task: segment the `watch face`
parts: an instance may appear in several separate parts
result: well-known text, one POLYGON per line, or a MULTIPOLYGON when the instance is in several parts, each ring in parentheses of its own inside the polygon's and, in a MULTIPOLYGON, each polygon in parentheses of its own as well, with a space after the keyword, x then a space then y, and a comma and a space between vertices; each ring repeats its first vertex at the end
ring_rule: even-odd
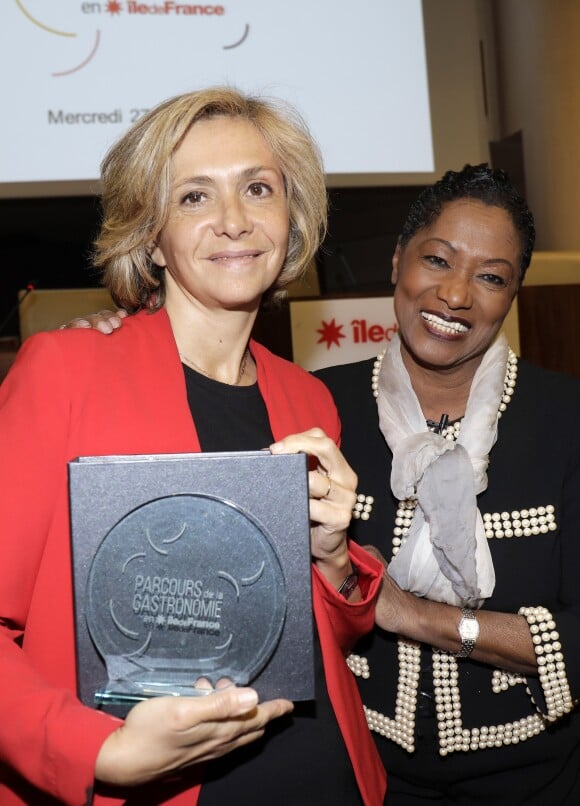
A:
POLYGON ((471 618, 465 618, 461 621, 460 628, 460 634, 463 640, 476 640, 478 636, 479 632, 479 626, 476 620, 471 618))

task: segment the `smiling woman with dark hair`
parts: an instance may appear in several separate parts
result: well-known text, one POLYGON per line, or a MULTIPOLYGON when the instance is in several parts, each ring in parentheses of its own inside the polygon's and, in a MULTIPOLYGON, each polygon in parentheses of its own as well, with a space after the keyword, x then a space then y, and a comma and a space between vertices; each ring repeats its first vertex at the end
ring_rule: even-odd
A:
POLYGON ((503 171, 469 165, 459 172, 451 171, 417 198, 405 223, 391 264, 398 335, 376 359, 317 372, 333 393, 342 421, 342 450, 359 475, 358 517, 349 530, 362 545, 371 544, 388 565, 376 618, 380 628, 358 645, 349 662, 359 682, 368 721, 389 775, 389 806, 440 804, 519 806, 580 803, 580 717, 573 709, 580 696, 580 539, 580 383, 577 379, 539 369, 514 355, 500 331, 530 261, 534 240, 533 217, 503 171))

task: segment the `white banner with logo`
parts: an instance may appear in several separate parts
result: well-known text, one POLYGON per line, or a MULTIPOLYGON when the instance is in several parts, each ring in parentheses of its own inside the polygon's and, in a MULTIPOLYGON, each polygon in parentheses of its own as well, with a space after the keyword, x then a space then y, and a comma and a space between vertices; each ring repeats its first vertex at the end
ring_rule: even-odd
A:
POLYGON ((392 297, 382 297, 300 300, 290 300, 290 314, 293 360, 306 369, 313 370, 328 366, 361 360, 378 355, 385 347, 397 330, 392 297))

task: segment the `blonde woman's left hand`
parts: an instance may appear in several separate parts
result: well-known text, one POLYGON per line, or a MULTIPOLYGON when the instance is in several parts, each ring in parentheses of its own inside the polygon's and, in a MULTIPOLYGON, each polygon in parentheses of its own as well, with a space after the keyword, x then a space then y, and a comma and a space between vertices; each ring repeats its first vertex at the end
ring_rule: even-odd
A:
POLYGON ((346 530, 350 522, 356 498, 357 477, 334 442, 318 427, 305 432, 288 436, 270 446, 271 452, 276 454, 304 452, 315 459, 316 467, 309 472, 310 517, 312 525, 311 532, 311 553, 319 569, 330 583, 337 588, 352 571, 347 545, 346 530))

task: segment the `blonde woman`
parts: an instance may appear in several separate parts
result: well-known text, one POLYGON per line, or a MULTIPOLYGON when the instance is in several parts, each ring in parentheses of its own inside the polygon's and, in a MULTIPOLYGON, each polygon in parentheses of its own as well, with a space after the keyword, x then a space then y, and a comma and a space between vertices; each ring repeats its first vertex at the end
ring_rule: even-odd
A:
POLYGON ((234 797, 238 804, 382 804, 385 775, 366 725, 355 684, 343 658, 358 636, 371 628, 380 579, 379 563, 347 540, 345 532, 355 498, 356 477, 338 450, 339 421, 330 395, 320 382, 250 339, 258 309, 307 268, 324 232, 326 209, 324 179, 318 151, 304 124, 293 112, 226 88, 214 88, 170 99, 146 115, 113 147, 103 162, 103 222, 95 259, 117 304, 134 313, 116 334, 106 339, 91 331, 69 330, 37 335, 26 341, 0 391, 0 521, 3 525, 0 553, 0 798, 3 804, 120 803, 224 804, 234 797), (206 699, 160 697, 136 705, 123 723, 80 704, 75 695, 66 462, 79 455, 158 453, 258 449, 270 446, 273 452, 307 452, 314 463, 309 475, 314 616, 316 625, 316 702, 293 706, 285 701, 258 704, 253 690, 219 692, 206 699))

